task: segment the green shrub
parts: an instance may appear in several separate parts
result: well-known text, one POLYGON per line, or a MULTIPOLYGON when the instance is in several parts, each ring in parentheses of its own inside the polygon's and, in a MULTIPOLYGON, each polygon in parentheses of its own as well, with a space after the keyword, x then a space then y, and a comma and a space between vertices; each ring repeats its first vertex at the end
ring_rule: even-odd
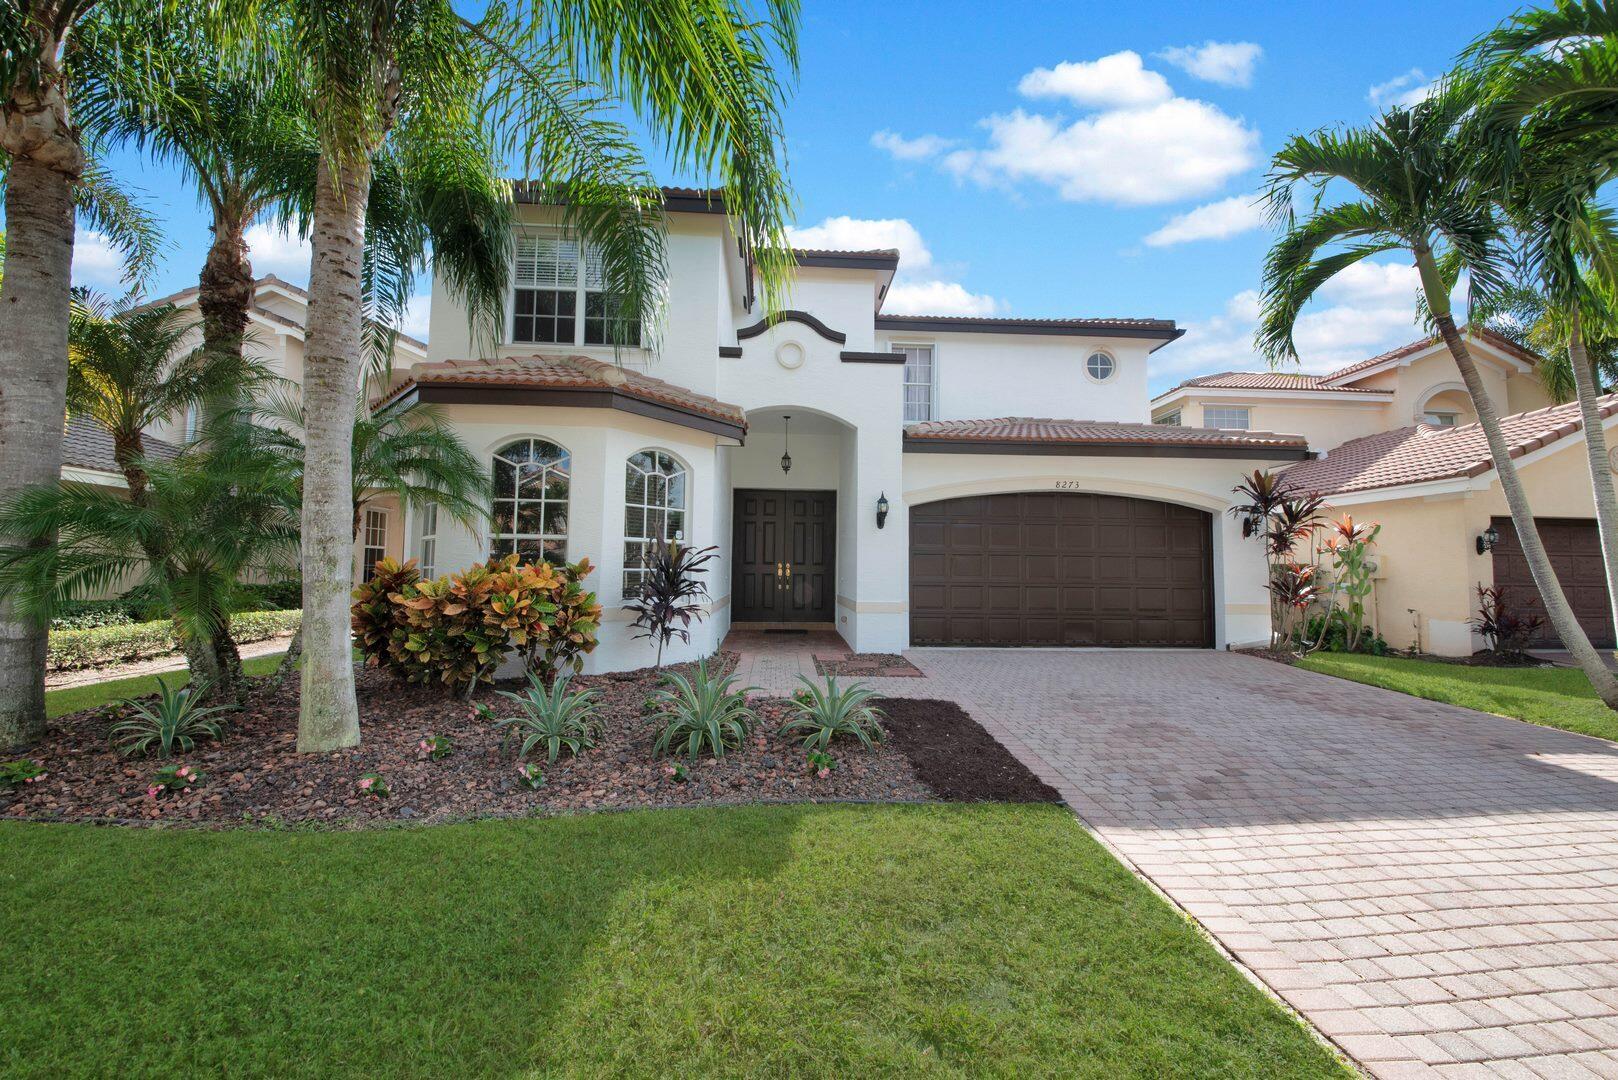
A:
POLYGON ((430 581, 422 581, 413 561, 380 560, 372 580, 353 591, 352 624, 355 640, 368 664, 384 666, 412 682, 437 683, 455 688, 471 687, 486 677, 512 652, 523 652, 528 668, 548 684, 581 668, 584 654, 594 650, 601 611, 594 594, 583 589, 582 580, 593 570, 588 561, 557 567, 548 563, 522 564, 514 554, 430 581))
POLYGON ((194 684, 174 691, 159 677, 159 695, 157 701, 149 703, 132 699, 123 699, 116 704, 132 711, 134 715, 112 727, 110 736, 124 754, 145 756, 156 746, 163 757, 172 757, 177 746, 184 753, 193 750, 196 739, 204 737, 218 739, 222 734, 221 725, 213 718, 233 706, 199 706, 209 687, 206 683, 194 684))
POLYGON ((147 797, 155 799, 165 793, 186 791, 201 782, 202 774, 192 766, 183 764, 171 764, 159 768, 154 774, 152 783, 147 789, 147 797))
MULTIPOLYGON (((48 668, 53 671, 98 667, 153 658, 177 651, 180 647, 171 621, 166 619, 125 625, 109 625, 76 630, 53 630, 49 637, 48 668)), ((295 631, 301 620, 301 610, 240 613, 232 616, 231 629, 238 644, 256 642, 295 631)))
POLYGON ((20 759, 0 763, 0 790, 6 790, 23 785, 40 782, 49 775, 41 763, 29 759, 20 759))
POLYGON ((653 748, 657 755, 683 752, 687 757, 696 757, 707 747, 716 758, 740 746, 756 722, 756 716, 746 704, 746 689, 732 690, 735 675, 717 677, 710 675, 703 660, 690 678, 672 672, 665 675, 665 686, 654 693, 653 698, 666 723, 653 748))
MULTIPOLYGON (((1299 644, 1312 644, 1318 642, 1321 650, 1329 652, 1350 652, 1349 641, 1353 635, 1349 620, 1340 609, 1333 609, 1329 616, 1313 615, 1309 618, 1307 628, 1299 632, 1299 644)), ((1382 636, 1373 629, 1366 627, 1358 632, 1357 648, 1351 651, 1378 656, 1386 655, 1390 651, 1390 647, 1382 636)))
POLYGON ((825 751, 832 738, 840 736, 852 738, 868 749, 884 737, 879 721, 880 712, 868 703, 875 693, 863 684, 856 683, 841 689, 835 677, 828 677, 824 688, 800 675, 805 688, 794 693, 789 703, 796 715, 782 727, 783 733, 805 732, 804 747, 816 751, 825 751))
POLYGON ((240 611, 300 610, 302 601, 302 579, 291 579, 286 581, 242 586, 243 600, 236 608, 240 611))
POLYGON ((63 604, 59 612, 51 621, 51 631, 91 629, 100 627, 128 625, 138 621, 138 614, 133 604, 123 600, 99 600, 95 601, 76 601, 63 604))
POLYGON ((498 719, 495 726, 523 736, 518 758, 525 758, 535 746, 545 743, 547 764, 554 764, 564 746, 573 756, 594 745, 599 712, 598 695, 592 689, 570 694, 568 689, 569 677, 559 677, 547 688, 538 674, 532 671, 527 674, 528 688, 522 692, 499 691, 501 696, 517 704, 522 714, 498 719))

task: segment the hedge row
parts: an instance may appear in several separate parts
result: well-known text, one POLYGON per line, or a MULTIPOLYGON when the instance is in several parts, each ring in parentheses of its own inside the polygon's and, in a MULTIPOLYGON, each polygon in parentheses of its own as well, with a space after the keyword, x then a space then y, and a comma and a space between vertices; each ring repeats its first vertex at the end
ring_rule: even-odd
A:
MULTIPOLYGON (((51 631, 49 638, 48 667, 52 671, 95 667, 143 660, 177 651, 179 646, 169 619, 148 622, 71 630, 51 631)), ((238 643, 257 642, 296 630, 301 620, 301 610, 279 610, 241 613, 232 616, 232 629, 238 643)))

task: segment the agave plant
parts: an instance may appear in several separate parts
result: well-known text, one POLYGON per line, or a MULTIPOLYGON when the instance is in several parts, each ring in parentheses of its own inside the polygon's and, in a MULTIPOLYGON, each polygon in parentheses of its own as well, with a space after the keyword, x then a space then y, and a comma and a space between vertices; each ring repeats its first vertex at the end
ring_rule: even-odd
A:
POLYGON ((190 753, 199 737, 219 739, 223 733, 219 721, 211 718, 234 707, 229 705, 205 707, 198 704, 210 689, 205 682, 173 690, 159 677, 159 696, 155 702, 149 703, 132 699, 123 699, 117 704, 132 711, 134 715, 112 727, 110 736, 123 752, 130 755, 146 755, 156 746, 163 757, 172 756, 176 749, 190 753))
POLYGON ((853 738, 868 750, 884 736, 879 721, 880 711, 868 703, 875 695, 871 689, 858 682, 840 689, 835 677, 828 677, 824 688, 806 677, 799 676, 805 687, 789 701, 796 715, 783 726, 782 732, 805 732, 804 747, 823 752, 834 737, 843 736, 853 738))
POLYGON ((524 735, 518 757, 523 759, 540 743, 545 743, 547 764, 554 764, 564 747, 574 756, 594 745, 598 724, 599 706, 595 690, 569 692, 570 675, 559 676, 548 689, 537 672, 527 673, 528 688, 521 692, 499 691, 500 695, 516 703, 521 710, 521 714, 496 720, 496 727, 524 735))
POLYGON ((703 660, 690 678, 671 672, 665 676, 666 685, 654 693, 652 701, 667 721, 654 746, 656 755, 682 752, 689 757, 697 757, 706 747, 716 758, 741 745, 756 722, 756 716, 746 704, 746 693, 753 688, 732 689, 736 680, 733 675, 711 676, 703 660))

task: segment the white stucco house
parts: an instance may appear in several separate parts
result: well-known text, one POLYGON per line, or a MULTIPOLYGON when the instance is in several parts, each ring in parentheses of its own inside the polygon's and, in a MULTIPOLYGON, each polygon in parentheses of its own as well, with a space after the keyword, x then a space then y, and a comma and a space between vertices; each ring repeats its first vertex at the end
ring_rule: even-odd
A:
POLYGON ((425 358, 404 366, 379 409, 438 408, 490 467, 496 494, 489 525, 471 532, 427 506, 402 509, 403 552, 439 575, 504 551, 592 562, 607 621, 588 671, 645 666, 653 648, 631 638, 620 604, 635 588, 647 546, 666 538, 715 549, 707 615, 675 658, 712 653, 732 625, 835 628, 857 652, 894 652, 913 645, 1222 647, 1265 640, 1269 627, 1262 552, 1226 511, 1242 473, 1299 461, 1308 454, 1302 436, 1166 427, 1149 423, 1147 355, 1182 335, 1172 321, 1149 318, 1000 319, 883 314, 883 300, 898 265, 898 252, 800 250, 788 308, 767 317, 757 301, 753 268, 715 191, 666 189, 668 294, 661 325, 613 333, 588 247, 559 228, 556 208, 521 200, 506 326, 498 349, 479 344, 464 308, 435 281, 425 358))

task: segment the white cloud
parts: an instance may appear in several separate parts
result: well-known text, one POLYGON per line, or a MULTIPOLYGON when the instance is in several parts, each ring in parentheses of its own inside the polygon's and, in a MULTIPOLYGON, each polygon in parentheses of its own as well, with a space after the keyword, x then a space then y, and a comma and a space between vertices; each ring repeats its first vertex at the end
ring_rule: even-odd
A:
POLYGON ((794 246, 850 250, 896 248, 900 253, 899 269, 882 305, 883 312, 895 314, 990 315, 1003 309, 1002 303, 991 295, 971 293, 965 286, 951 280, 934 262, 933 256, 918 230, 906 219, 862 219, 846 216, 828 217, 816 226, 789 229, 789 239, 794 246))
POLYGON ((1223 239, 1260 228, 1264 223, 1264 211, 1253 195, 1240 195, 1201 206, 1172 217, 1159 228, 1145 237, 1144 241, 1148 246, 1161 247, 1194 241, 1223 239))
POLYGON ((311 248, 308 241, 292 232, 261 223, 248 228, 244 237, 248 247, 248 254, 256 275, 273 274, 298 284, 307 282, 311 260, 311 248))
POLYGON ((1249 42, 1220 42, 1208 41, 1199 46, 1183 46, 1164 49, 1154 55, 1200 79, 1225 86, 1246 87, 1251 85, 1254 67, 1263 54, 1262 46, 1249 42))
POLYGON ((399 328, 404 334, 425 341, 428 337, 430 305, 430 294, 418 294, 410 298, 399 328))
POLYGON ((870 141, 871 145, 887 152, 898 161, 918 161, 934 157, 955 144, 956 140, 930 134, 909 138, 889 130, 880 130, 872 134, 870 141))
POLYGON ((75 235, 71 272, 71 280, 74 285, 94 287, 100 289, 113 289, 121 287, 125 264, 123 256, 112 245, 103 233, 92 231, 80 231, 75 235))
POLYGON ((932 255, 914 226, 905 219, 859 219, 848 216, 828 217, 816 226, 788 229, 789 241, 796 247, 842 250, 862 250, 896 248, 900 253, 900 272, 910 274, 931 267, 932 255))
MULTIPOLYGON (((1423 331, 1417 317, 1418 276, 1413 265, 1365 261, 1352 266, 1323 286, 1313 303, 1298 320, 1294 335, 1301 361, 1282 370, 1324 373, 1367 358, 1422 337, 1423 331)), ((1266 362, 1255 352, 1253 338, 1258 319, 1259 294, 1253 289, 1237 293, 1220 313, 1206 319, 1187 322, 1185 338, 1153 355, 1151 368, 1156 392, 1190 376, 1228 370, 1265 370, 1266 362)))
POLYGON ((910 314, 984 316, 993 315, 1002 309, 1003 305, 992 296, 971 293, 959 283, 934 280, 915 282, 896 282, 891 286, 882 306, 885 314, 910 314))
POLYGON ((959 151, 944 158, 945 167, 958 176, 989 185, 1000 180, 1031 179, 1051 185, 1068 201, 1101 201, 1129 205, 1161 203, 1204 195, 1254 165, 1259 133, 1207 103, 1180 97, 1146 107, 1104 111, 1066 124, 1053 117, 1021 111, 986 118, 990 146, 979 151, 959 151))
POLYGON ((1053 68, 1039 68, 1026 74, 1019 83, 1018 90, 1023 96, 1032 98, 1061 97, 1081 105, 1103 107, 1134 107, 1157 104, 1170 99, 1174 94, 1162 74, 1145 69, 1138 53, 1126 50, 1091 61, 1060 62, 1053 68))
POLYGON ((1374 106, 1381 108, 1396 107, 1408 108, 1426 99, 1435 89, 1436 82, 1428 78, 1420 68, 1413 68, 1403 74, 1369 88, 1366 99, 1374 106))

